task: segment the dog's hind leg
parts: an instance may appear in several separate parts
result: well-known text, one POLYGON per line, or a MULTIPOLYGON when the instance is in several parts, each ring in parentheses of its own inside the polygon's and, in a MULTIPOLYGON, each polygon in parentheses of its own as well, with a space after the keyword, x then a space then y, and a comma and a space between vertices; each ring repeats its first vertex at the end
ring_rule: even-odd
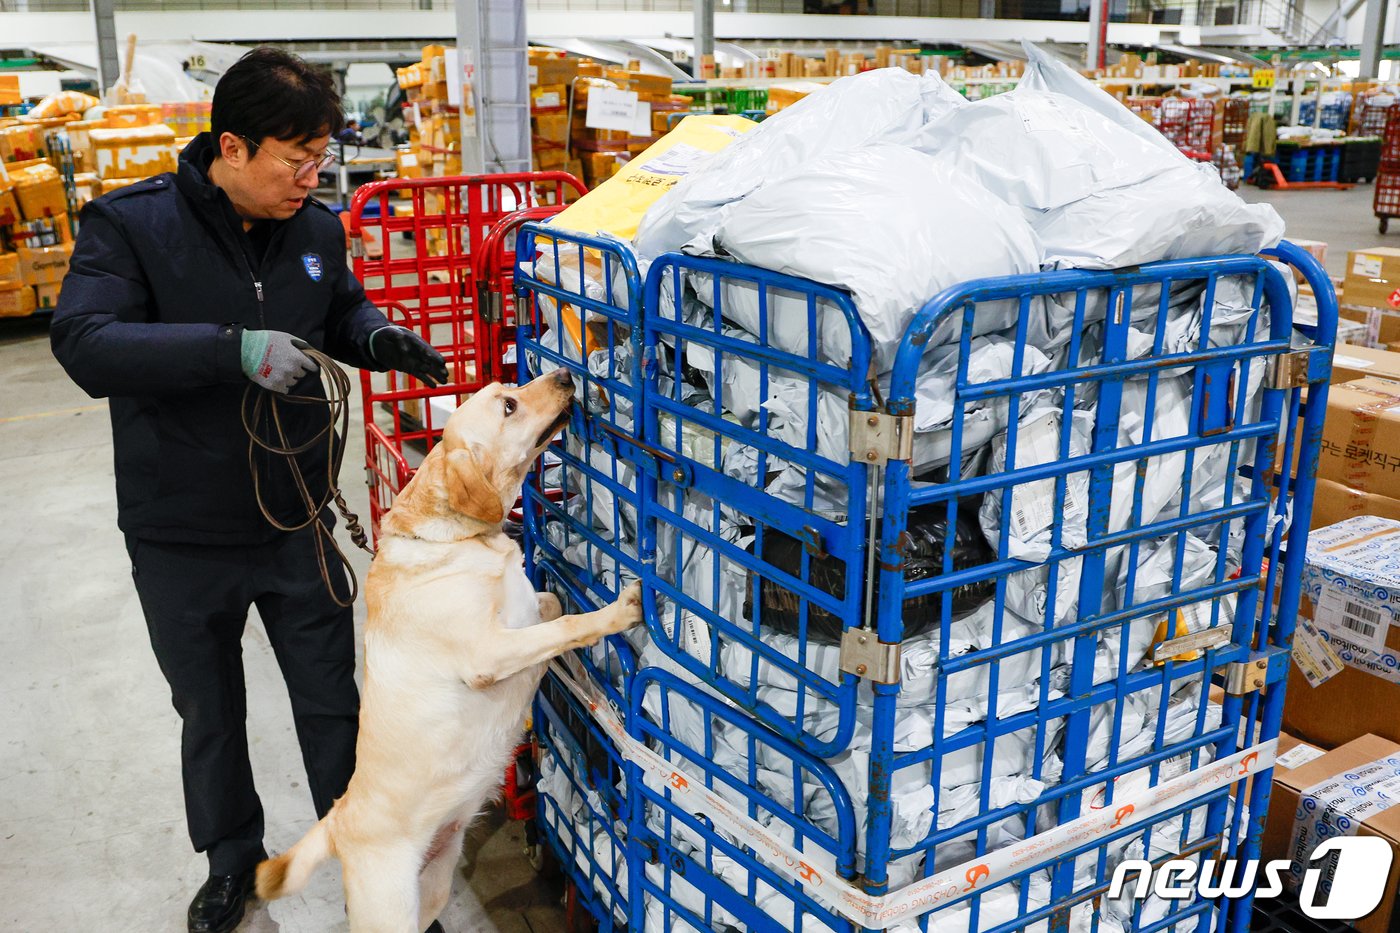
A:
POLYGON ((453 874, 461 853, 465 831, 464 825, 459 822, 443 827, 429 852, 430 858, 419 876, 419 907, 418 930, 423 930, 442 913, 450 897, 453 874))
POLYGON ((341 852, 350 933, 422 933, 419 924, 418 882, 419 854, 412 848, 401 843, 381 848, 364 846, 361 851, 341 852))

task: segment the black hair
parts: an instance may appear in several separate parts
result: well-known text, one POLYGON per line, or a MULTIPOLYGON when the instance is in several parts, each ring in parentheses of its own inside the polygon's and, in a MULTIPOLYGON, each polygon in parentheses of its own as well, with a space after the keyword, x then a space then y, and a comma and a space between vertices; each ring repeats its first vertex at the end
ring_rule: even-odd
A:
POLYGON ((283 141, 303 142, 337 132, 345 126, 341 101, 330 72, 313 66, 297 56, 276 48, 260 47, 245 54, 218 81, 212 102, 211 133, 216 141, 226 132, 245 137, 259 144, 269 137, 283 141))

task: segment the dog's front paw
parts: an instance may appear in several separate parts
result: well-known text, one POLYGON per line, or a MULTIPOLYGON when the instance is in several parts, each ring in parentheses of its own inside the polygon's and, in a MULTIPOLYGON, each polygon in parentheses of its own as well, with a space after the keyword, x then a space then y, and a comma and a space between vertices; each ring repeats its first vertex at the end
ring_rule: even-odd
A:
POLYGON ((618 599, 612 606, 613 616, 610 634, 624 631, 640 623, 643 619, 641 585, 639 581, 635 581, 622 591, 618 599))

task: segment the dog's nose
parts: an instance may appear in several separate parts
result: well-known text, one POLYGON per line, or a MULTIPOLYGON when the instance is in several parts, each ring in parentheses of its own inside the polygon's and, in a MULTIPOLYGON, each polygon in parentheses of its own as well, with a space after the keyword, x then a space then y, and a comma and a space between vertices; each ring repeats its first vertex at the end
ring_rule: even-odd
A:
POLYGON ((558 385, 562 388, 572 390, 574 386, 574 380, 572 374, 568 368, 564 367, 560 367, 553 372, 550 378, 558 385))

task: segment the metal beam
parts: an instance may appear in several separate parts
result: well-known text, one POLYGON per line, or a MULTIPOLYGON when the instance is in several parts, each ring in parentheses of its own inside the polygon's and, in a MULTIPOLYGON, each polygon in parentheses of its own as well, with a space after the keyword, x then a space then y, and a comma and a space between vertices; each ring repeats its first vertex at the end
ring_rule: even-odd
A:
POLYGON ((456 64, 455 73, 447 76, 449 82, 470 86, 459 102, 460 141, 463 169, 468 174, 486 172, 527 172, 531 167, 529 90, 527 74, 527 40, 524 4, 511 0, 456 0, 457 53, 448 64, 456 64))
POLYGON ((1360 70, 1359 77, 1364 80, 1373 80, 1377 78, 1382 57, 1388 7, 1393 0, 1367 0, 1363 34, 1361 46, 1360 70))
POLYGON ((104 94, 117 80, 120 75, 120 66, 114 16, 115 0, 92 0, 92 13, 94 21, 97 46, 98 87, 104 94))
POLYGON ((705 56, 713 56, 715 39, 715 9, 714 0, 692 0, 694 23, 693 31, 694 47, 693 73, 696 78, 701 77, 701 63, 705 56))
POLYGON ((1106 68, 1106 43, 1109 14, 1108 8, 1110 0, 1090 0, 1090 13, 1088 42, 1086 52, 1086 67, 1095 70, 1106 68))

